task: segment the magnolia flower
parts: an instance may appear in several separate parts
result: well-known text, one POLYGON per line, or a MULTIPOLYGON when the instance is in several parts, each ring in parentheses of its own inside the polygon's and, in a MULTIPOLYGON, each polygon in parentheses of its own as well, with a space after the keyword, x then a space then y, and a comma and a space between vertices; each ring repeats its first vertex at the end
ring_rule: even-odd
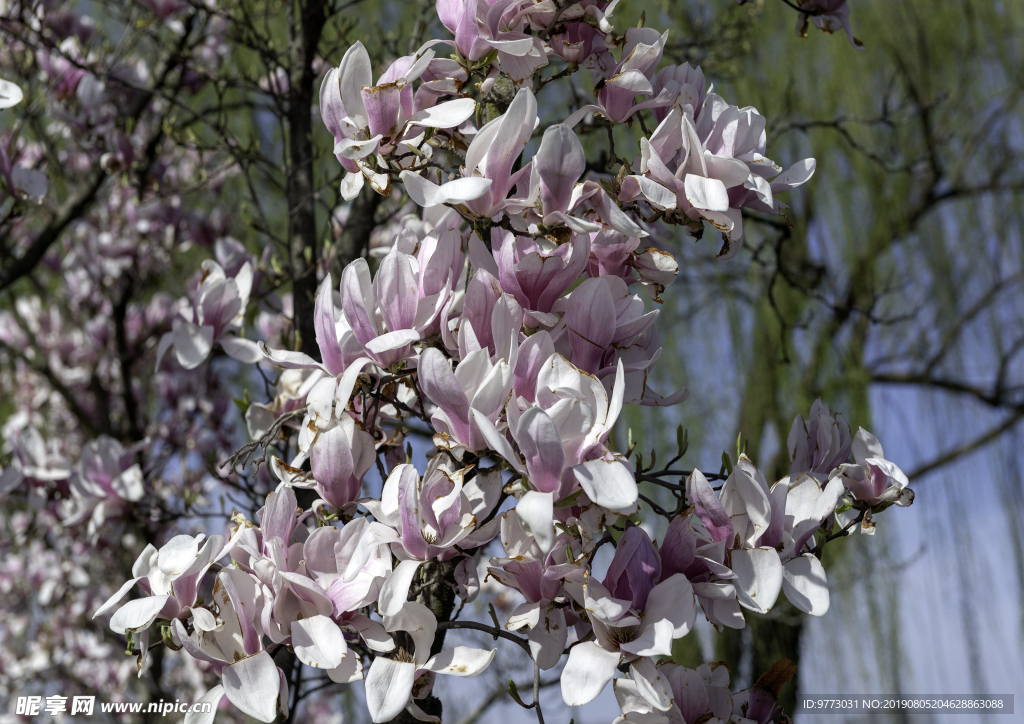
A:
POLYGON ((710 88, 705 88, 705 78, 703 72, 699 66, 693 68, 687 63, 678 66, 668 65, 659 70, 653 82, 653 93, 659 97, 666 89, 675 96, 671 106, 666 105, 653 108, 653 112, 659 122, 663 121, 672 108, 678 108, 684 112, 689 105, 691 115, 696 117, 702 106, 705 94, 710 88))
POLYGON ((572 352, 572 362, 581 369, 596 375, 607 369, 609 375, 615 367, 611 362, 614 356, 614 347, 629 345, 653 324, 659 314, 658 309, 644 314, 644 303, 638 296, 629 294, 626 283, 619 277, 612 276, 587 279, 574 290, 561 304, 566 308, 564 319, 565 327, 572 352))
MULTIPOLYGON (((368 265, 364 259, 357 259, 346 267, 343 273, 341 286, 343 310, 355 337, 367 353, 367 357, 380 367, 385 369, 411 355, 411 345, 434 325, 448 299, 453 283, 452 276, 448 274, 443 285, 431 294, 420 296, 422 277, 431 273, 430 265, 421 265, 415 257, 400 251, 396 247, 383 259, 371 285, 368 265)), ((441 265, 444 270, 451 268, 446 262, 441 265)))
POLYGON ((629 28, 626 33, 620 62, 610 69, 598 88, 596 105, 585 105, 567 118, 565 123, 570 129, 590 112, 600 112, 613 123, 625 122, 638 111, 671 104, 678 92, 665 88, 660 96, 635 104, 635 97, 642 94, 649 95, 654 93, 651 79, 661 58, 668 35, 668 30, 662 35, 652 28, 629 28))
POLYGON ((529 167, 525 167, 513 175, 512 168, 533 133, 537 118, 537 102, 530 88, 525 87, 518 91, 505 113, 486 124, 475 135, 466 152, 463 173, 466 181, 473 180, 478 184, 483 180, 491 181, 484 192, 471 198, 465 198, 465 207, 476 216, 490 218, 496 216, 505 208, 508 191, 517 182, 520 175, 529 173, 529 167))
POLYGON ((898 466, 885 459, 882 447, 876 437, 860 427, 851 444, 855 464, 843 464, 831 472, 830 478, 839 479, 856 499, 870 506, 892 503, 902 507, 908 506, 913 502, 914 492, 906 486, 910 483, 906 476, 898 466))
POLYGON ((83 450, 78 472, 72 479, 71 491, 73 496, 64 525, 77 525, 88 518, 90 535, 94 534, 107 518, 115 517, 130 503, 139 501, 143 495, 143 476, 141 468, 134 460, 137 447, 125 450, 119 441, 107 436, 102 436, 87 445, 83 450))
POLYGON ((318 429, 315 437, 309 448, 311 471, 316 482, 316 489, 326 502, 338 508, 353 507, 359 498, 361 479, 373 464, 377 454, 373 438, 363 430, 358 428, 355 420, 351 415, 342 414, 338 420, 318 429))
POLYGON ((553 326, 558 318, 550 313, 556 302, 587 268, 590 252, 590 235, 573 233, 570 243, 556 244, 545 238, 537 239, 526 236, 514 236, 504 229, 492 229, 492 246, 496 263, 488 261, 486 256, 479 251, 475 254, 473 240, 470 249, 471 259, 499 279, 503 290, 513 296, 530 318, 532 326, 553 326))
POLYGON ((683 574, 676 574, 651 587, 650 576, 657 575, 657 551, 642 529, 634 527, 635 532, 617 549, 607 579, 615 585, 621 599, 591 578, 579 584, 566 582, 565 586, 576 602, 586 610, 595 635, 595 640, 574 644, 560 679, 563 699, 570 706, 583 705, 595 699, 613 677, 622 657, 630 666, 630 674, 641 694, 656 708, 663 711, 671 706, 671 694, 652 657, 671 656, 672 641, 686 635, 696 622, 692 586, 683 574))
POLYGON ((571 128, 563 124, 554 124, 545 130, 539 149, 530 163, 530 178, 529 193, 526 199, 509 199, 508 206, 510 213, 525 209, 530 211, 529 220, 552 226, 563 224, 573 231, 584 233, 599 231, 600 225, 568 215, 583 197, 576 184, 586 169, 586 160, 582 145, 571 128))
POLYGON ((422 563, 433 559, 445 560, 459 555, 456 545, 464 549, 475 548, 491 540, 498 531, 497 519, 482 527, 477 527, 496 505, 500 492, 500 473, 478 474, 471 480, 464 481, 469 468, 453 471, 446 466, 444 455, 436 455, 430 462, 422 479, 411 464, 396 465, 385 482, 380 501, 365 499, 359 502, 371 512, 376 520, 392 529, 396 533, 388 539, 400 562, 380 591, 379 608, 384 616, 397 614, 406 599, 414 576, 422 563))
POLYGON ((12 455, 11 464, 0 476, 0 494, 8 493, 26 481, 36 484, 66 480, 72 476, 73 472, 71 465, 56 449, 56 441, 51 441, 49 445, 35 428, 29 425, 27 416, 14 415, 4 427, 3 433, 12 455))
POLYGON ((473 412, 484 417, 492 424, 496 423, 503 410, 512 387, 512 370, 516 362, 516 344, 512 345, 510 362, 500 358, 495 364, 491 362, 489 350, 481 348, 467 354, 453 372, 447 359, 437 349, 429 348, 422 353, 419 364, 419 378, 423 393, 438 406, 431 419, 435 430, 435 443, 440 448, 461 448, 474 452, 487 449, 487 441, 474 418, 473 412))
POLYGON ((233 278, 228 278, 220 264, 208 259, 202 263, 203 275, 194 297, 191 320, 182 316, 174 319, 171 332, 165 334, 158 345, 156 365, 158 369, 165 353, 173 346, 179 364, 186 369, 194 369, 208 357, 215 343, 219 343, 228 355, 250 365, 263 357, 256 342, 236 336, 242 325, 253 282, 253 266, 247 261, 233 278))
POLYGON ((385 544, 394 537, 386 526, 358 518, 341 528, 319 527, 309 534, 300 524, 310 513, 297 513, 295 494, 289 487, 268 496, 265 507, 259 512, 260 528, 242 527, 231 553, 235 565, 257 577, 264 588, 269 602, 262 620, 265 633, 274 642, 303 646, 304 663, 326 670, 331 679, 339 682, 360 679, 363 673, 357 657, 350 656, 340 627, 357 633, 369 650, 387 652, 394 648, 393 641, 379 624, 358 612, 375 601, 385 580, 391 572, 391 556, 385 544), (318 651, 311 648, 310 640, 322 642, 318 651))
MULTIPOLYGON (((518 346, 518 340, 523 327, 524 312, 513 296, 503 291, 498 280, 485 269, 476 269, 466 288, 460 313, 450 318, 441 328, 442 338, 447 349, 460 360, 480 349, 488 351, 492 363, 511 359, 513 346, 518 346)), ((446 318, 454 305, 450 303, 441 317, 446 318)))
POLYGON ((263 632, 258 612, 264 609, 264 593, 255 577, 241 570, 226 568, 218 574, 213 590, 213 602, 219 607, 217 616, 207 608, 195 609, 194 631, 190 636, 180 620, 175 619, 171 626, 175 640, 194 658, 209 664, 221 676, 221 684, 208 691, 200 700, 212 703, 214 711, 224 695, 241 711, 263 722, 274 722, 288 710, 288 685, 285 673, 277 667, 271 655, 264 649, 262 641, 263 632))
POLYGON ((143 673, 148 647, 150 626, 159 618, 176 620, 194 615, 193 609, 201 580, 212 564, 228 553, 236 542, 234 538, 225 544, 223 537, 216 535, 208 537, 202 534, 196 536, 180 535, 173 537, 158 550, 150 543, 133 564, 133 578, 124 583, 92 616, 96 618, 114 607, 134 585, 138 585, 148 596, 130 601, 119 608, 110 619, 110 629, 116 633, 132 635, 139 650, 139 677, 143 673))
POLYGON ((792 465, 792 474, 797 475, 805 471, 824 477, 840 465, 847 462, 851 451, 852 443, 849 426, 841 413, 836 413, 834 419, 827 407, 823 405, 819 398, 813 403, 807 422, 798 414, 794 419, 789 435, 787 444, 792 465))
POLYGON ((687 724, 701 720, 707 713, 714 717, 705 721, 730 721, 734 709, 733 696, 729 689, 729 670, 722 662, 701 665, 695 671, 673 663, 658 663, 657 669, 671 695, 671 705, 667 710, 659 711, 643 694, 637 683, 630 679, 621 678, 614 681, 614 692, 622 714, 613 724, 663 722, 667 724, 687 724))
POLYGON ((454 45, 462 61, 482 62, 489 53, 496 52, 496 58, 501 69, 515 81, 523 81, 548 62, 541 41, 525 33, 502 28, 502 20, 505 13, 524 4, 525 0, 504 1, 483 5, 476 0, 437 0, 436 7, 438 16, 444 26, 455 35, 454 45), (482 10, 485 18, 479 18, 482 10))
POLYGON ((829 34, 841 30, 845 30, 850 43, 855 49, 864 50, 863 42, 854 37, 849 19, 850 11, 847 0, 796 0, 801 10, 797 17, 796 32, 801 37, 807 37, 808 20, 813 22, 816 27, 829 34))
POLYGON ((526 598, 526 602, 517 607, 508 618, 505 628, 514 631, 527 628, 531 655, 541 669, 547 670, 557 665, 565 647, 568 633, 568 625, 577 619, 563 604, 568 596, 562 586, 562 579, 582 580, 585 558, 581 560, 574 559, 569 536, 562 534, 548 553, 542 551, 533 537, 525 532, 517 515, 511 512, 501 516, 501 540, 505 553, 503 558, 491 558, 487 576, 508 587, 518 591, 526 598))
POLYGON ((489 420, 479 413, 471 412, 490 447, 526 479, 529 489, 520 500, 516 510, 525 529, 535 537, 542 551, 550 551, 554 541, 552 526, 554 504, 581 488, 589 500, 606 510, 629 513, 635 509, 638 492, 631 468, 625 459, 611 453, 604 445, 621 409, 622 375, 620 367, 610 399, 600 380, 582 372, 556 353, 551 355, 540 365, 533 367, 533 354, 526 358, 529 366, 536 370, 535 387, 529 391, 536 401, 522 410, 514 400, 506 407, 510 435, 519 448, 518 454, 489 420))
POLYGON ((364 176, 369 176, 376 191, 387 195, 389 183, 386 176, 377 174, 362 160, 376 152, 383 154, 391 153, 397 143, 407 139, 406 130, 412 126, 442 128, 453 128, 463 123, 476 110, 473 99, 459 99, 413 112, 412 84, 426 69, 435 54, 430 49, 413 56, 406 56, 394 62, 378 81, 378 85, 372 85, 372 68, 369 56, 361 42, 357 41, 345 54, 339 67, 329 71, 322 84, 320 96, 321 116, 335 139, 334 153, 349 173, 342 184, 342 193, 345 199, 353 199, 362 187, 364 176))
POLYGON ((414 651, 399 650, 394 658, 379 656, 375 658, 366 677, 366 700, 371 719, 375 724, 390 721, 406 709, 416 719, 440 724, 440 719, 426 714, 415 704, 415 699, 426 697, 432 688, 433 676, 439 674, 467 677, 477 676, 487 668, 496 654, 496 649, 490 651, 463 646, 445 650, 431 657, 430 652, 438 622, 433 613, 425 605, 415 602, 404 602, 397 610, 384 616, 384 626, 389 632, 406 631, 414 643, 414 651))

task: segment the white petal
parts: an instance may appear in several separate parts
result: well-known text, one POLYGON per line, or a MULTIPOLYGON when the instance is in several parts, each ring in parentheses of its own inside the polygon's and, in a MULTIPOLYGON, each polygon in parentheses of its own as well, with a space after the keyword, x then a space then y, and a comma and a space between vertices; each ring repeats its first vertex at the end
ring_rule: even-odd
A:
POLYGON ((195 704, 210 704, 210 711, 205 713, 193 711, 194 707, 189 710, 185 715, 184 720, 184 724, 213 724, 215 716, 217 712, 219 704, 224 695, 224 689, 222 685, 218 684, 212 688, 197 700, 195 704))
POLYGON ((626 510, 635 506, 638 498, 638 490, 634 477, 626 465, 617 460, 608 461, 603 458, 586 462, 573 468, 576 478, 590 499, 598 505, 612 511, 626 510))
POLYGON ((291 624, 292 644, 296 655, 299 661, 310 666, 325 669, 334 669, 340 665, 348 650, 343 634, 337 624, 327 616, 318 615, 295 621, 291 624))
POLYGON ((619 651, 611 652, 604 649, 595 642, 588 641, 576 645, 570 650, 568 659, 561 676, 561 688, 563 700, 568 706, 581 706, 596 699, 614 676, 620 657, 619 651))
POLYGON ((401 561, 381 587, 379 599, 379 609, 382 616, 394 616, 400 612, 406 601, 411 583, 421 562, 413 560, 401 561))
POLYGON ((363 668, 359 656, 353 652, 349 652, 344 658, 339 666, 327 672, 330 679, 337 683, 350 683, 364 679, 363 668))
POLYGON ((263 354, 258 344, 253 341, 233 335, 227 335, 220 340, 220 343, 226 353, 231 357, 241 362, 248 364, 254 364, 263 359, 263 354))
POLYGON ((240 711, 268 724, 277 720, 280 685, 280 677, 277 667, 269 653, 263 651, 223 668, 222 679, 225 695, 240 711))
POLYGON ((555 537, 553 525, 553 494, 534 491, 528 491, 519 502, 516 507, 516 511, 523 529, 534 537, 538 545, 545 554, 551 550, 555 537))
POLYGON ((698 209, 710 211, 726 212, 729 207, 728 193, 724 184, 716 179, 706 178, 692 174, 687 174, 684 181, 685 194, 688 201, 698 209))
POLYGON ((437 627, 437 621, 434 615, 424 604, 416 602, 406 602, 397 614, 385 616, 384 621, 384 627, 388 632, 403 631, 409 633, 414 642, 415 652, 415 662, 417 666, 423 666, 430 657, 430 649, 434 640, 437 627))
POLYGON ((830 596, 825 571, 820 561, 813 555, 808 553, 787 562, 784 567, 783 589, 788 600, 799 609, 814 616, 822 616, 829 610, 830 596))
POLYGON ((373 662, 367 675, 365 683, 366 702, 372 721, 376 724, 389 721, 398 715, 405 707, 411 695, 416 669, 416 664, 378 657, 373 662))
POLYGON ((735 549, 731 555, 731 566, 737 577, 736 582, 739 602, 745 607, 760 613, 767 613, 775 603, 783 584, 783 568, 776 550, 771 548, 735 549))
POLYGON ((0 109, 4 109, 12 107, 20 103, 23 99, 23 93, 19 86, 7 80, 0 79, 0 109))
POLYGON ((655 708, 662 711, 668 710, 672 705, 672 691, 669 683, 650 658, 644 657, 632 663, 630 667, 630 672, 640 694, 655 708))
POLYGON ((157 617, 170 597, 166 595, 161 595, 132 600, 120 608, 110 619, 110 629, 116 633, 124 634, 128 631, 135 631, 148 628, 157 617))
POLYGON ((457 127, 473 115, 477 104, 472 98, 461 98, 436 105, 422 110, 414 114, 409 121, 412 125, 441 128, 450 128, 457 127))
POLYGON ((174 319, 172 333, 176 356, 181 366, 187 369, 193 369, 203 362, 209 355, 213 345, 214 328, 210 326, 201 327, 181 319, 174 319))
POLYGON ((458 646, 447 651, 443 651, 429 660, 423 668, 438 673, 466 677, 476 676, 483 672, 490 664, 496 654, 496 649, 488 651, 464 646, 458 646))
POLYGON ((622 651, 643 657, 656 656, 671 656, 673 633, 674 628, 672 622, 666 619, 662 619, 654 621, 646 626, 639 637, 620 646, 622 651))

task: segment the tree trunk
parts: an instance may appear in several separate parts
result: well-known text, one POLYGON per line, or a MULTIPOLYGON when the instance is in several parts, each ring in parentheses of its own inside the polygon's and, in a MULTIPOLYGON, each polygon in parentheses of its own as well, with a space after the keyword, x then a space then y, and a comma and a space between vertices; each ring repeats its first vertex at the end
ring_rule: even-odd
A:
POLYGON ((316 77, 312 66, 325 20, 325 0, 307 0, 303 3, 297 0, 289 6, 290 24, 288 111, 288 149, 289 163, 286 190, 288 213, 289 256, 293 296, 293 317, 297 348, 318 359, 319 353, 315 340, 314 302, 317 285, 316 263, 318 257, 314 192, 312 126, 312 110, 316 77))

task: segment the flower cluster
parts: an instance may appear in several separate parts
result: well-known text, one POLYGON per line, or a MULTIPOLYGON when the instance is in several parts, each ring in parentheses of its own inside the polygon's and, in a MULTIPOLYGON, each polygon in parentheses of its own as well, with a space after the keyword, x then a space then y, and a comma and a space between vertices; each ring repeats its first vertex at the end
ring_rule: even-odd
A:
MULTIPOLYGON (((273 294, 266 263, 223 234, 182 302, 161 301, 149 324, 144 309, 121 310, 120 345, 127 321, 160 333, 154 356, 171 422, 128 445, 102 433, 71 456, 25 421, 5 439, 11 463, 0 474, 0 492, 39 487, 56 520, 95 539, 110 520, 126 526, 147 493, 156 492, 165 508, 178 500, 151 471, 187 420, 203 416, 206 435, 190 436, 180 468, 195 464, 224 486, 237 485, 250 454, 259 447, 270 457, 255 517, 235 512, 224 535, 188 535, 167 526, 135 558, 131 577, 94 612, 128 640, 141 677, 158 646, 181 651, 220 680, 201 700, 229 703, 258 721, 273 722, 290 707, 288 656, 342 685, 365 680, 365 704, 374 723, 408 715, 439 723, 430 703, 437 675, 476 676, 488 668, 499 649, 445 645, 446 630, 460 626, 453 599, 471 603, 486 585, 499 585, 522 602, 501 622, 473 624, 528 652, 536 673, 559 667, 562 698, 570 707, 589 703, 612 682, 623 722, 769 721, 778 714, 779 687, 793 675, 782 663, 744 692, 731 693, 728 671, 716 661, 691 670, 672 661, 674 643, 692 632, 699 612, 718 630, 744 628, 748 616, 769 613, 782 595, 798 610, 820 617, 830 606, 821 553, 827 541, 858 529, 870 534, 881 509, 913 502, 906 478, 873 436, 816 402, 807 420, 798 415, 788 439, 792 473, 771 485, 751 459, 739 454, 718 473, 647 469, 616 444, 615 426, 626 405, 665 407, 683 403, 688 390, 655 391, 661 348, 656 304, 679 272, 671 252, 650 243, 655 222, 680 226, 699 238, 707 222, 722 235, 721 260, 743 249, 743 210, 783 215, 781 195, 812 178, 813 158, 784 169, 766 156, 766 120, 755 108, 732 106, 714 91, 699 67, 660 65, 669 35, 643 26, 616 33, 613 2, 537 3, 526 0, 437 0, 438 21, 455 37, 430 40, 376 77, 367 49, 357 41, 323 77, 318 110, 343 171, 342 199, 375 191, 415 210, 368 254, 320 280, 310 317, 315 338, 298 351, 281 341, 293 301, 273 294), (264 401, 237 400, 253 441, 224 464, 213 458, 225 449, 224 411, 195 391, 190 373, 216 354, 216 346, 247 370, 278 375, 264 401), (582 134, 640 120, 637 148, 610 176, 589 162, 582 134), (541 87, 577 72, 591 74, 595 99, 550 123, 537 103, 541 87), (641 493, 643 483, 658 483, 669 509, 641 493), (425 467, 414 465, 412 440, 431 448, 425 467), (615 548, 603 577, 594 558, 608 544, 615 548), (655 526, 640 516, 645 508, 664 516, 655 526), (549 63, 566 67, 544 78, 549 63)), ((67 95, 103 114, 104 83, 66 60, 78 51, 70 47, 44 64, 67 95)), ((60 326, 27 302, 19 313, 55 346, 62 343, 60 326)), ((171 205, 133 223, 149 235, 158 223, 172 237, 182 223, 171 205)), ((102 162, 113 169, 133 164, 132 144, 115 145, 102 162)), ((16 349, 27 332, 17 319, 0 329, 5 346, 16 349)), ((23 201, 35 193, 17 181, 3 156, 7 187, 23 201)), ((817 24, 843 9, 806 2, 817 24)), ((20 101, 18 88, 2 82, 0 109, 20 101)), ((106 276, 69 275, 83 288, 106 276)), ((197 496, 182 488, 186 509, 197 496)))

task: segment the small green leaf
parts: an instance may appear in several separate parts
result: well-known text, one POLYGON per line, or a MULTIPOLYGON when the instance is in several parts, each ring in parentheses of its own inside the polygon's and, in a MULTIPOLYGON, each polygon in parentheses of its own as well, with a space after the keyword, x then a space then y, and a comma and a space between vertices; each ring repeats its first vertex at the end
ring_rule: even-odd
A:
POLYGON ((517 687, 514 681, 510 677, 508 680, 508 691, 510 695, 517 704, 524 708, 531 708, 523 702, 519 695, 517 687))
POLYGON ((722 457, 722 461, 723 471, 731 475, 733 471, 733 465, 731 460, 727 453, 723 451, 722 457))
POLYGON ((685 454, 688 448, 688 430, 685 430, 681 424, 677 428, 677 436, 678 455, 681 459, 685 454))

